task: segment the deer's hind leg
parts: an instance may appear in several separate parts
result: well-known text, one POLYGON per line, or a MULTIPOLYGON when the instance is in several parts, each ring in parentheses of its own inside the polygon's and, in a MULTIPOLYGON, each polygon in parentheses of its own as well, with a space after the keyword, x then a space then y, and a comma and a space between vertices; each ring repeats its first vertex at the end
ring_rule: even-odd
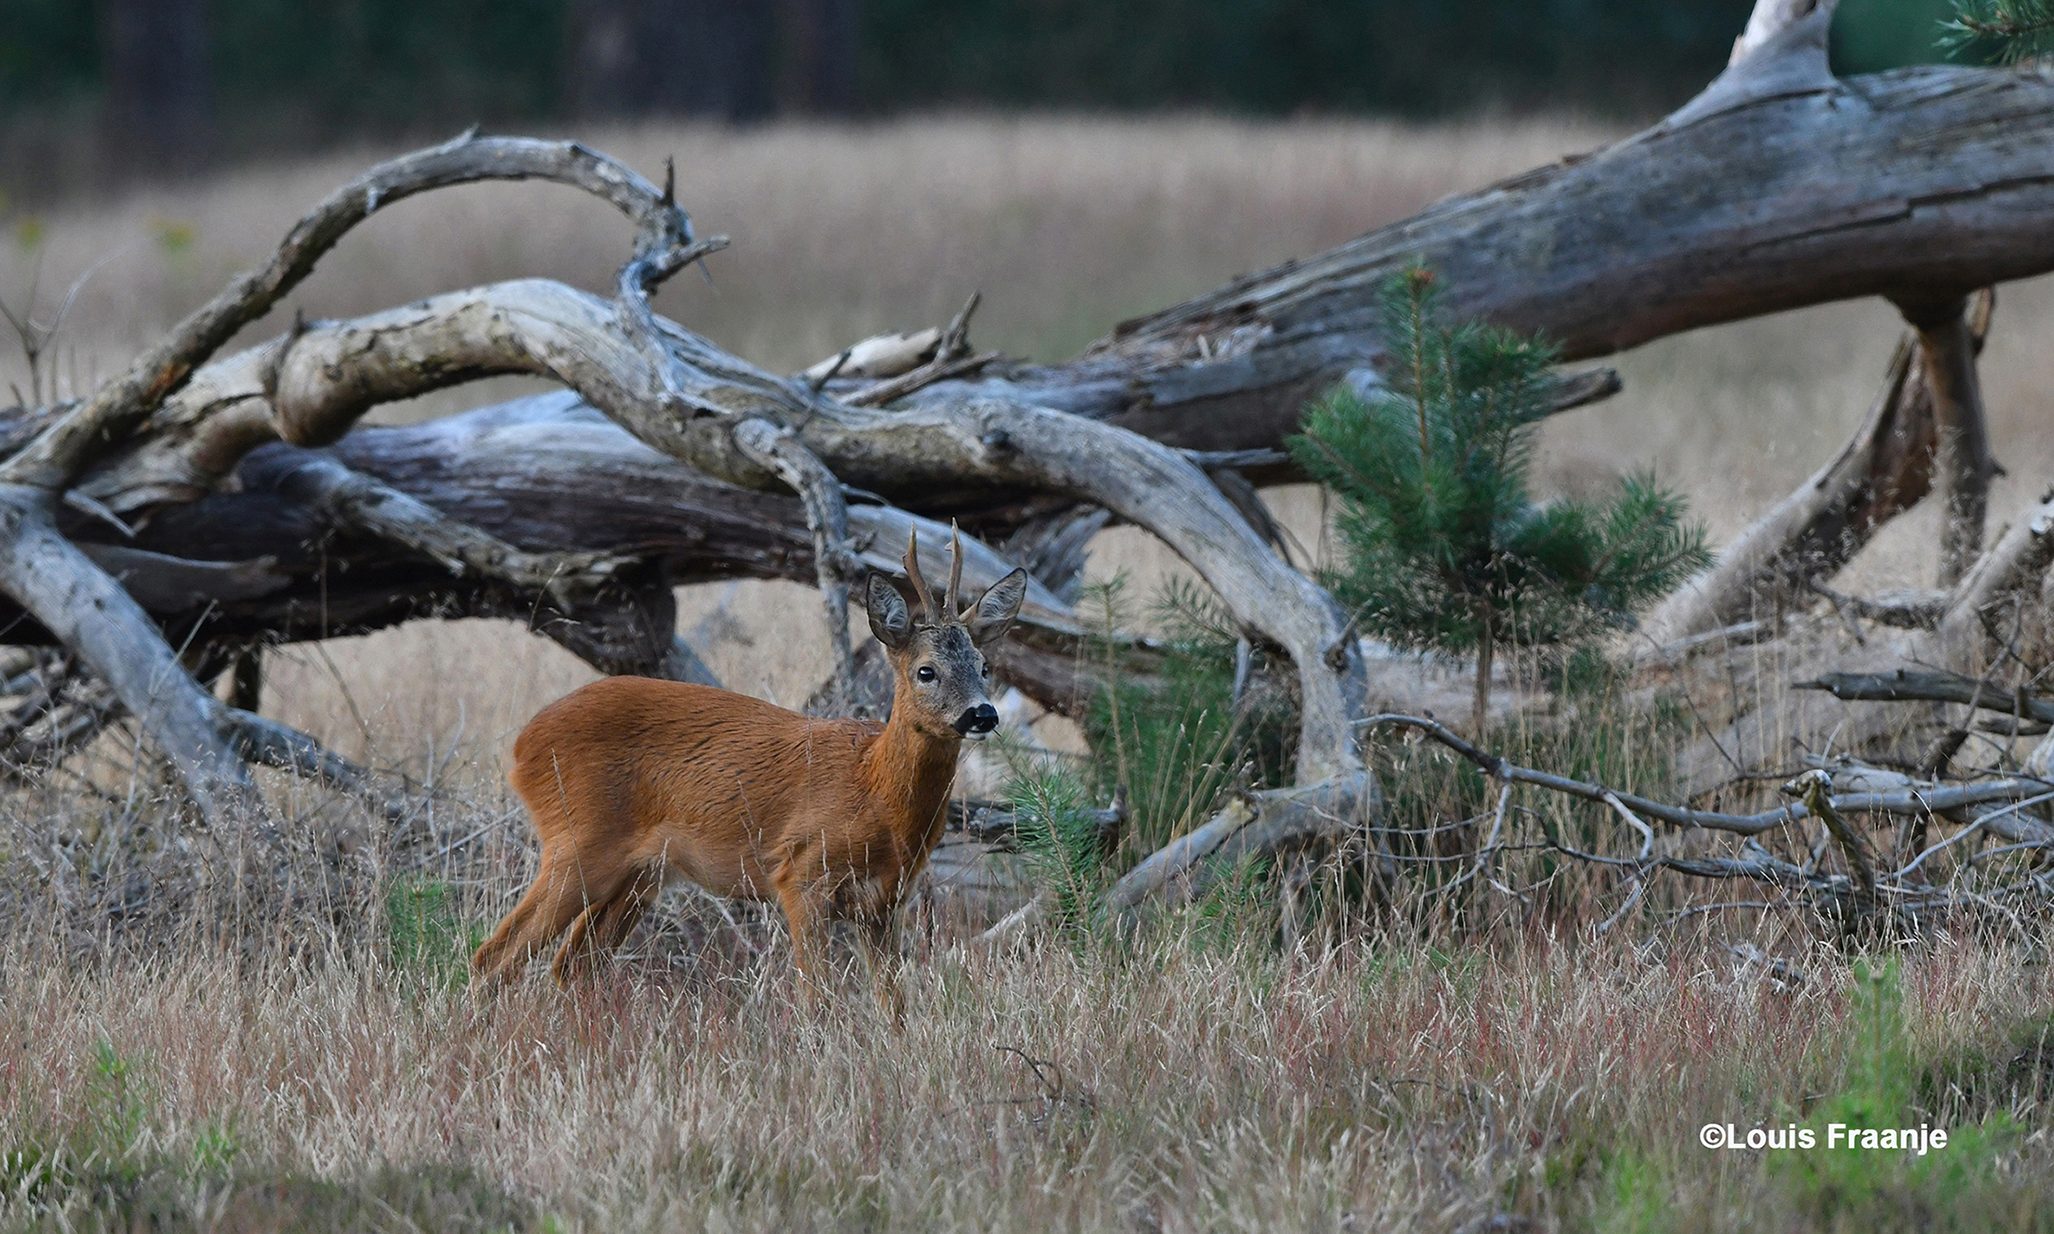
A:
POLYGON ((589 904, 570 925, 570 932, 552 962, 552 974, 559 985, 566 985, 589 965, 585 961, 605 955, 625 942, 661 890, 661 877, 648 870, 632 871, 610 898, 589 904))
POLYGON ((581 862, 570 844, 545 844, 537 876, 519 902, 472 958, 473 980, 509 979, 590 909, 614 900, 634 869, 625 862, 581 862))

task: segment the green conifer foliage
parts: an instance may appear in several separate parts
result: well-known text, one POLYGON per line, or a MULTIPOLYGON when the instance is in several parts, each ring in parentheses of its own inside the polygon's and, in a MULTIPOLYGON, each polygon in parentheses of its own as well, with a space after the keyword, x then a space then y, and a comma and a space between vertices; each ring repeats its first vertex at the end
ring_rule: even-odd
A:
POLYGON ((1338 495, 1342 563, 1325 580, 1366 632, 1401 646, 1478 654, 1474 729, 1483 728, 1495 652, 1510 639, 1528 645, 1587 645, 1711 561, 1702 528, 1686 522, 1683 499, 1644 476, 1625 477, 1618 496, 1607 504, 1566 501, 1536 504, 1527 493, 1537 422, 1550 414, 1554 348, 1504 330, 1473 324, 1445 325, 1439 319, 1434 274, 1417 266, 1391 278, 1383 291, 1384 336, 1393 347, 1387 387, 1365 400, 1344 386, 1311 407, 1290 447, 1300 466, 1338 495))
POLYGON ((2054 0, 1956 0, 1954 19, 1944 23, 1939 45, 1948 52, 1971 48, 1987 49, 2006 62, 2019 62, 2054 55, 2054 0))

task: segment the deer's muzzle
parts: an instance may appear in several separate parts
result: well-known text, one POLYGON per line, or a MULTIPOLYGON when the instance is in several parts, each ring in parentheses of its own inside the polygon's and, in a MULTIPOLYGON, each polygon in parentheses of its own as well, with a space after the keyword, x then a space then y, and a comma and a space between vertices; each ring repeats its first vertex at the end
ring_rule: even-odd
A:
POLYGON ((986 702, 965 710, 955 723, 954 728, 960 735, 982 737, 996 730, 1000 720, 993 705, 986 702))

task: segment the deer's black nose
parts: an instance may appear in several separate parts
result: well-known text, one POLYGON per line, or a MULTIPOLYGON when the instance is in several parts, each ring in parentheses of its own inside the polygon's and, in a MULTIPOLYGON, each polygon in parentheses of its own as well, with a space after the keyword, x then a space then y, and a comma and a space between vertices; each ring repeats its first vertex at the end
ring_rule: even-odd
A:
POLYGON ((999 718, 995 708, 989 703, 983 703, 964 711, 953 726, 960 735, 982 735, 992 733, 998 727, 999 718))

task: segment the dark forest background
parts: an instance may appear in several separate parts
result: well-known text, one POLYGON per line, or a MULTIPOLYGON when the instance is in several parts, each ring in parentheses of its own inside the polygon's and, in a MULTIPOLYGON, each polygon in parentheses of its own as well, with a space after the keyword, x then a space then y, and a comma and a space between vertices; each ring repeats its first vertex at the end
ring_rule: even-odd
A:
MULTIPOLYGON (((1752 4, 1744 0, 852 0, 0 0, 0 184, 18 197, 46 197, 110 177, 175 173, 253 155, 455 130, 470 123, 538 128, 598 117, 681 116, 744 123, 784 116, 869 117, 931 109, 1202 110, 1235 114, 1378 113, 1423 117, 1495 109, 1554 109, 1639 118, 1683 101, 1719 70, 1752 4)), ((1948 0, 1844 0, 1835 27, 1841 70, 1863 71, 1934 58, 1933 37, 1948 0)))

